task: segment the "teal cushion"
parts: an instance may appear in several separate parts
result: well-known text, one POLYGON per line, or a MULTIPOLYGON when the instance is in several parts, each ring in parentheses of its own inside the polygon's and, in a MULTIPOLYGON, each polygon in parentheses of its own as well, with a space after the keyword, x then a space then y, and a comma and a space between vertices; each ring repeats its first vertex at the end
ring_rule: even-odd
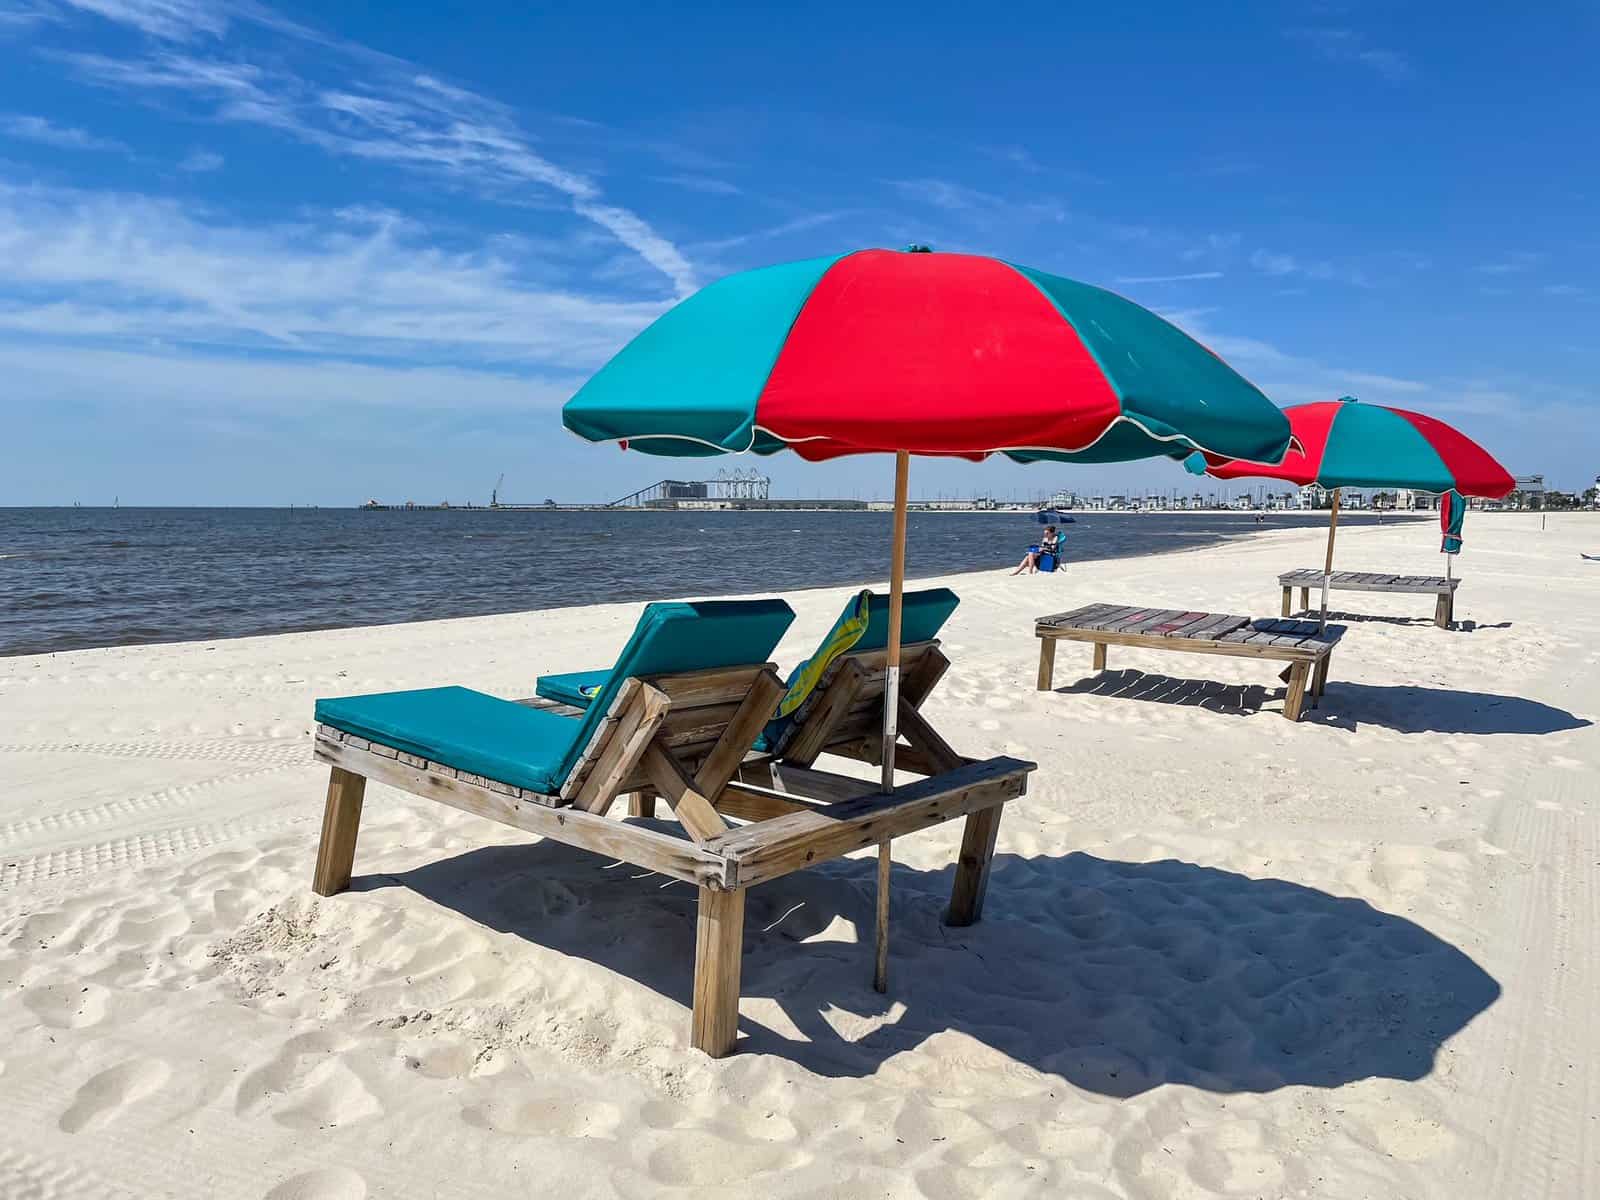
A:
POLYGON ((649 604, 607 677, 603 690, 590 702, 579 733, 562 762, 562 779, 570 772, 613 703, 623 682, 628 678, 765 663, 795 617, 791 607, 779 599, 731 601, 659 602, 649 604))
MULTIPOLYGON (((935 639, 959 603, 959 597, 948 588, 941 587, 903 594, 901 644, 907 645, 935 639)), ((880 650, 886 647, 888 638, 889 595, 873 593, 869 602, 869 626, 854 647, 853 652, 880 650)), ((853 610, 853 599, 841 614, 835 626, 847 619, 853 610)))
POLYGON ((581 731, 580 719, 529 707, 458 686, 317 700, 315 720, 348 733, 468 772, 547 795, 555 795, 566 774, 562 767, 581 731))
MULTIPOLYGON (((950 589, 940 587, 902 594, 902 645, 934 640, 959 603, 959 597, 950 589)), ((868 627, 852 648, 851 653, 881 650, 887 646, 890 596, 872 593, 868 602, 868 627)), ((767 752, 779 746, 797 714, 793 713, 769 723, 757 743, 756 749, 767 752)), ((818 646, 826 646, 840 625, 851 619, 855 612, 856 598, 852 596, 818 646)), ((787 690, 810 660, 803 660, 790 673, 784 683, 787 690)))
POLYGON ((591 670, 538 676, 535 685, 536 696, 580 708, 586 708, 592 699, 603 689, 611 674, 610 670, 591 670))

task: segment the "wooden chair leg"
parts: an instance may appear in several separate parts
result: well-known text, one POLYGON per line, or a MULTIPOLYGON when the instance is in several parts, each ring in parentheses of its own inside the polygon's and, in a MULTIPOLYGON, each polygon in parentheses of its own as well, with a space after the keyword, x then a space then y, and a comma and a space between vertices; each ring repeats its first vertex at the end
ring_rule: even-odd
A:
POLYGON ((1440 593, 1436 601, 1435 624, 1441 628, 1448 628, 1450 623, 1450 599, 1447 594, 1440 593))
POLYGON ((733 1050, 737 1035, 745 898, 745 890, 721 891, 699 887, 695 967, 693 988, 691 1045, 712 1057, 722 1058, 733 1050))
POLYGON ((1093 670, 1097 673, 1106 670, 1108 643, 1098 642, 1094 644, 1093 661, 1093 670))
POLYGON ((313 892, 323 896, 332 896, 345 890, 350 882, 367 777, 333 766, 331 770, 313 882, 313 892))
POLYGON ((1310 609, 1310 588, 1301 588, 1300 593, 1300 610, 1304 612, 1310 609))
POLYGON ((1053 672, 1057 638, 1043 636, 1040 640, 1040 653, 1037 684, 1037 691, 1050 691, 1053 687, 1053 672))
POLYGON ((1283 587, 1281 601, 1281 616, 1286 618, 1291 615, 1292 587, 1283 587))
POLYGON ((959 853, 949 909, 944 923, 954 926, 970 925, 980 919, 1003 805, 996 805, 970 814, 966 818, 962 842, 959 853))
POLYGON ((656 815, 656 795, 653 791, 645 790, 640 790, 629 794, 629 816, 651 818, 656 815))
POLYGON ((1320 659, 1313 675, 1312 684, 1313 701, 1320 700, 1324 693, 1331 660, 1331 652, 1320 659))
POLYGON ((1298 721, 1304 704, 1309 666, 1308 662, 1300 661, 1292 665, 1286 691, 1283 714, 1285 718, 1291 721, 1298 721))
POLYGON ((890 875, 892 866, 891 843, 886 841, 880 844, 877 872, 877 891, 874 988, 878 993, 885 993, 887 988, 890 900, 890 875))

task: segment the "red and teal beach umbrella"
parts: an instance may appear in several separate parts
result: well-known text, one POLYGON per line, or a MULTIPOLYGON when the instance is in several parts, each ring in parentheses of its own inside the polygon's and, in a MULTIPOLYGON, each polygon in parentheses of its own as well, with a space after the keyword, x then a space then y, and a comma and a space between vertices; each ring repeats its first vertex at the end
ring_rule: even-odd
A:
POLYGON ((1440 420, 1409 410, 1360 403, 1346 396, 1340 400, 1292 406, 1284 410, 1293 431, 1293 445, 1280 461, 1244 461, 1202 452, 1185 460, 1191 471, 1226 480, 1255 477, 1285 480, 1302 486, 1316 485, 1332 492, 1333 500, 1325 565, 1322 610, 1325 621, 1341 490, 1347 487, 1408 489, 1455 497, 1454 506, 1441 505, 1447 543, 1451 533, 1448 514, 1453 511, 1457 552, 1464 496, 1500 499, 1515 487, 1511 474, 1474 440, 1440 420))
MULTIPOLYGON (((1113 293, 983 255, 935 254, 917 246, 906 252, 873 249, 763 268, 725 277, 677 304, 623 348, 564 406, 565 427, 588 440, 659 455, 771 454, 787 447, 811 461, 858 453, 894 453, 896 464, 881 784, 891 791, 895 757, 909 455, 953 456, 979 460, 998 452, 1020 461, 1117 461, 1197 451, 1223 457, 1277 460, 1289 446, 1289 424, 1274 404, 1214 354, 1153 313, 1113 293)), ((887 905, 888 842, 880 847, 879 906, 887 905)), ((886 946, 879 941, 877 986, 883 990, 886 946)))
POLYGON ((1278 459, 1286 447, 1287 424, 1256 387, 1167 321, 1112 292, 998 259, 971 255, 866 250, 738 273, 713 283, 668 311, 600 370, 564 408, 563 422, 582 437, 664 455, 769 454, 787 447, 811 461, 872 451, 980 458, 999 451, 1019 460, 1112 462, 1194 449, 1229 458, 1278 459))

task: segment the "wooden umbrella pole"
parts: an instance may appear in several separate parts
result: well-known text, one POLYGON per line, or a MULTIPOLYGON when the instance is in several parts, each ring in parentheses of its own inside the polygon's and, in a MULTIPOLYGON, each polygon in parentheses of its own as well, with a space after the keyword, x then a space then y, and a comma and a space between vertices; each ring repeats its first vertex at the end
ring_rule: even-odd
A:
POLYGON ((1335 488, 1332 493, 1333 497, 1322 587, 1321 615, 1319 629, 1325 632, 1329 603, 1329 595, 1333 561, 1335 535, 1339 516, 1342 489, 1335 488))
MULTIPOLYGON (((889 624, 886 651, 881 789, 885 793, 893 792, 895 752, 898 735, 898 715, 902 620, 902 604, 905 562, 909 464, 909 452, 898 451, 896 457, 895 498, 892 541, 889 624)), ((874 987, 880 994, 887 991, 888 937, 890 898, 891 842, 887 839, 879 844, 877 890, 874 987)))
POLYGON ((895 497, 890 585, 890 601, 886 661, 885 700, 883 732, 881 790, 887 793, 893 790, 895 747, 898 736, 898 703, 901 654, 902 606, 905 561, 909 463, 909 452, 898 451, 896 458, 895 497))

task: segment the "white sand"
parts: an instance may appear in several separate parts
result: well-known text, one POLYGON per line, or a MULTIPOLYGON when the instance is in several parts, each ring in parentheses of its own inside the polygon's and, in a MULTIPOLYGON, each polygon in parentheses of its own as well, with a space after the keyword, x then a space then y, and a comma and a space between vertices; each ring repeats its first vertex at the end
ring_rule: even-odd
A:
MULTIPOLYGON (((314 697, 461 681, 507 696, 527 695, 538 672, 608 663, 638 612, 632 605, 0 661, 0 1197, 657 1196, 1040 1196, 1575 1197, 1600 1194, 1600 978, 1594 958, 1600 854, 1600 562, 1600 520, 1473 516, 1455 633, 1433 628, 1428 598, 1336 595, 1337 605, 1386 616, 1351 622, 1323 706, 1293 727, 1280 718, 1281 688, 1267 664, 1112 649, 1109 675, 1088 679, 1089 648, 1061 645, 1055 694, 1036 694, 1032 616, 1100 599, 1275 614, 1277 571, 1317 563, 1320 534, 1279 530, 1204 551, 1081 565, 1053 577, 966 576, 947 644, 956 666, 929 705, 938 725, 968 753, 1013 752, 1042 762, 1029 796, 1007 808, 984 922, 960 931, 939 924, 959 824, 898 841, 891 994, 870 991, 871 859, 857 856, 756 889, 747 923, 741 1053, 716 1063, 686 1049, 694 898, 690 889, 376 786, 369 790, 352 892, 320 902, 308 890, 326 773, 308 759, 314 697)), ((1436 531, 1416 525, 1346 531, 1340 567, 1437 572, 1436 531)), ((791 596, 801 616, 779 656, 792 663, 833 619, 845 589, 791 596)))

